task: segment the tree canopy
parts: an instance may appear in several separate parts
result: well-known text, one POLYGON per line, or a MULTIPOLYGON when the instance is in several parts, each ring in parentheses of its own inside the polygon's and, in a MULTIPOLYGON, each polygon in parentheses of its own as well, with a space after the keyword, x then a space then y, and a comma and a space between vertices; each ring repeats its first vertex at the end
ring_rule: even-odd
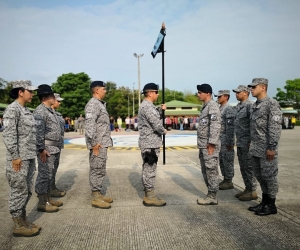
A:
POLYGON ((59 93, 64 100, 61 105, 58 111, 60 111, 64 117, 66 116, 74 118, 79 116, 80 114, 84 114, 85 105, 91 97, 90 87, 91 79, 86 73, 82 72, 76 74, 72 73, 64 74, 58 77, 56 82, 52 84, 52 88, 55 93, 59 93))
POLYGON ((298 114, 300 114, 300 78, 297 78, 293 80, 287 80, 283 91, 281 88, 277 88, 277 93, 275 99, 279 102, 282 107, 293 107, 293 108, 298 110, 298 114))
MULTIPOLYGON (((69 73, 61 75, 57 78, 56 82, 52 83, 52 88, 55 93, 59 93, 63 99, 64 98, 58 111, 62 113, 63 116, 72 118, 79 117, 80 113, 84 115, 85 104, 88 102, 92 95, 90 89, 91 79, 86 73, 82 72, 80 73, 69 73)), ((107 110, 109 115, 115 118, 119 116, 123 117, 137 115, 139 106, 138 101, 138 90, 134 90, 123 86, 117 87, 116 83, 112 81, 108 81, 106 84, 106 89, 107 91, 104 100, 107 104, 107 110)), ((165 103, 174 100, 182 101, 199 104, 201 103, 197 97, 197 93, 187 92, 183 93, 183 92, 165 88, 165 103)), ((0 91, 1 103, 11 103, 13 100, 9 97, 8 93, 12 87, 10 82, 5 81, 4 79, 0 78, 0 91)), ((38 97, 35 93, 31 103, 26 106, 36 109, 40 102, 38 97)), ((159 104, 162 103, 162 91, 159 89, 159 98, 155 104, 159 104)), ((143 98, 141 94, 141 102, 143 98)))

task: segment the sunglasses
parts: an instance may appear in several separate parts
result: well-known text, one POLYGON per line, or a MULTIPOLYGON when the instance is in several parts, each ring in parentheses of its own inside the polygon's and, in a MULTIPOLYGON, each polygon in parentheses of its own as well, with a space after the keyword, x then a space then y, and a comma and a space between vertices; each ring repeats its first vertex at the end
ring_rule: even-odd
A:
POLYGON ((158 94, 158 91, 147 91, 150 92, 155 92, 153 93, 158 94))
POLYGON ((258 86, 261 84, 259 84, 255 86, 251 86, 252 89, 254 89, 258 86))

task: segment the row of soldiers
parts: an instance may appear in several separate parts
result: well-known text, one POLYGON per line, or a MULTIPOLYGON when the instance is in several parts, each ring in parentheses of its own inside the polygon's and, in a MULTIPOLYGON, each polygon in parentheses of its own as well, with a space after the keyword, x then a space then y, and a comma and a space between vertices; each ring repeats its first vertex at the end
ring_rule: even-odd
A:
POLYGON ((38 211, 51 213, 59 211, 59 207, 63 205, 63 201, 51 199, 54 197, 65 197, 66 191, 58 189, 55 183, 55 179, 59 163, 61 150, 64 146, 64 126, 65 122, 61 114, 56 111, 63 99, 59 94, 53 92, 50 86, 45 84, 41 85, 37 88, 32 86, 31 81, 25 80, 19 80, 12 83, 12 90, 8 93, 15 101, 8 106, 3 114, 5 129, 2 135, 7 151, 6 158, 6 176, 10 187, 9 208, 15 226, 13 232, 14 236, 34 236, 39 234, 41 227, 28 221, 26 214, 26 207, 29 200, 32 195, 33 177, 36 170, 36 156, 38 164, 38 173, 35 186, 35 190, 39 199, 37 207, 38 211), (32 114, 26 106, 32 99, 34 90, 36 90, 41 103, 32 114))
MULTIPOLYGON (((218 205, 217 194, 218 190, 233 189, 232 179, 234 175, 234 149, 235 143, 241 172, 246 188, 234 196, 243 201, 253 200, 257 199, 256 186, 256 179, 260 184, 262 191, 262 202, 247 209, 260 216, 276 214, 277 210, 275 203, 278 186, 277 178, 278 170, 278 144, 281 132, 281 120, 282 116, 280 107, 277 101, 267 96, 268 80, 264 78, 254 78, 249 85, 239 85, 234 91, 239 102, 235 111, 229 104, 230 90, 220 90, 217 95, 220 106, 212 99, 212 87, 208 84, 197 85, 198 97, 204 103, 200 114, 199 125, 197 129, 197 143, 199 150, 199 156, 202 174, 208 189, 207 195, 203 198, 198 198, 197 203, 201 205, 218 205), (220 183, 218 169, 219 165, 224 179, 220 183), (257 99, 255 103, 249 101, 250 90, 253 97, 257 99)), ((139 110, 139 130, 140 134, 139 141, 143 162, 142 176, 145 193, 143 203, 147 206, 164 206, 167 202, 154 195, 154 187, 157 163, 160 151, 161 141, 161 136, 167 132, 162 126, 160 113, 153 104, 158 98, 158 85, 151 83, 145 85, 143 92, 145 98, 139 110)), ((161 105, 161 109, 166 109, 165 105, 161 105)))
MULTIPOLYGON (((228 163, 233 157, 234 136, 228 134, 235 130, 231 125, 235 124, 241 130, 236 130, 238 154, 241 167, 246 174, 242 173, 243 177, 254 173, 263 190, 263 198, 260 204, 249 209, 259 215, 266 215, 276 213, 275 199, 278 188, 277 180, 278 164, 278 142, 280 135, 281 112, 278 103, 266 95, 268 83, 267 79, 255 78, 250 85, 252 95, 257 98, 257 102, 245 109, 249 93, 245 86, 240 86, 235 90, 237 97, 240 102, 237 108, 238 113, 232 116, 229 105, 224 105, 222 99, 226 99, 227 91, 219 91, 218 98, 221 108, 212 99, 212 87, 207 84, 197 85, 199 99, 204 102, 197 132, 197 141, 201 168, 205 182, 208 188, 208 195, 204 198, 199 198, 197 202, 201 205, 214 205, 218 204, 216 196, 218 189, 226 189, 233 187, 232 181, 233 171, 228 163), (224 180, 219 184, 218 164, 219 159, 224 180)), ((9 105, 4 114, 5 131, 2 136, 7 149, 6 174, 10 187, 9 209, 15 223, 14 236, 33 236, 39 234, 41 227, 28 221, 26 214, 26 206, 32 194, 31 190, 35 168, 35 157, 38 156, 38 173, 35 190, 39 197, 38 210, 44 212, 57 212, 63 204, 60 200, 53 200, 50 196, 61 197, 67 193, 55 187, 55 176, 59 162, 60 151, 63 147, 63 120, 60 114, 54 110, 62 99, 47 85, 40 85, 36 91, 41 102, 32 115, 25 105, 31 101, 35 89, 29 81, 20 80, 14 82, 10 95, 16 101, 9 105)), ((85 107, 85 137, 89 155, 90 170, 89 175, 91 194, 91 206, 106 209, 111 208, 112 198, 104 195, 102 191, 102 185, 106 172, 107 151, 112 145, 109 117, 106 108, 106 104, 103 100, 106 94, 105 83, 101 81, 93 81, 90 86, 92 97, 85 107)), ((158 85, 149 83, 144 86, 142 93, 145 97, 139 109, 139 145, 143 162, 142 173, 142 178, 145 194, 143 201, 144 206, 164 206, 167 202, 154 195, 154 185, 156 177, 156 169, 162 143, 161 136, 167 133, 162 124, 161 111, 167 109, 163 103, 158 110, 153 103, 158 99, 158 85)), ((255 190, 247 182, 248 178, 244 178, 246 187, 244 191, 237 195, 241 197, 251 190, 251 196, 255 190)))

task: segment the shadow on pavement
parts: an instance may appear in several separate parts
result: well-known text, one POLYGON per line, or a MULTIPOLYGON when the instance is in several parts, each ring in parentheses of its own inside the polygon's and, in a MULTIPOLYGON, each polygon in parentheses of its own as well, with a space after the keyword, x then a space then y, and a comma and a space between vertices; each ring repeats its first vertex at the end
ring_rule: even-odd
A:
POLYGON ((197 196, 202 195, 206 195, 203 192, 198 189, 190 182, 184 178, 179 174, 174 173, 169 171, 165 171, 163 172, 171 176, 172 179, 176 184, 184 189, 189 192, 197 196))
POLYGON ((131 172, 128 177, 129 180, 132 186, 133 187, 135 188, 140 198, 143 199, 144 195, 144 192, 141 178, 141 174, 136 172, 131 172))

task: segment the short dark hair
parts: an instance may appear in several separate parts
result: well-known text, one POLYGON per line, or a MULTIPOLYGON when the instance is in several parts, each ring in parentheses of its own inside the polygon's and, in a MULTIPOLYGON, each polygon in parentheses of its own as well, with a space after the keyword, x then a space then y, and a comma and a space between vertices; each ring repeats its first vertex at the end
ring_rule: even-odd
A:
POLYGON ((16 99, 17 99, 19 95, 19 91, 21 90, 23 92, 26 90, 22 87, 18 88, 15 88, 10 90, 9 95, 11 98, 16 99))
POLYGON ((228 97, 227 99, 229 102, 230 96, 230 95, 225 94, 223 95, 228 97))
POLYGON ((44 98, 48 98, 49 96, 53 96, 53 94, 43 94, 38 96, 40 101, 42 102, 43 97, 44 98))

